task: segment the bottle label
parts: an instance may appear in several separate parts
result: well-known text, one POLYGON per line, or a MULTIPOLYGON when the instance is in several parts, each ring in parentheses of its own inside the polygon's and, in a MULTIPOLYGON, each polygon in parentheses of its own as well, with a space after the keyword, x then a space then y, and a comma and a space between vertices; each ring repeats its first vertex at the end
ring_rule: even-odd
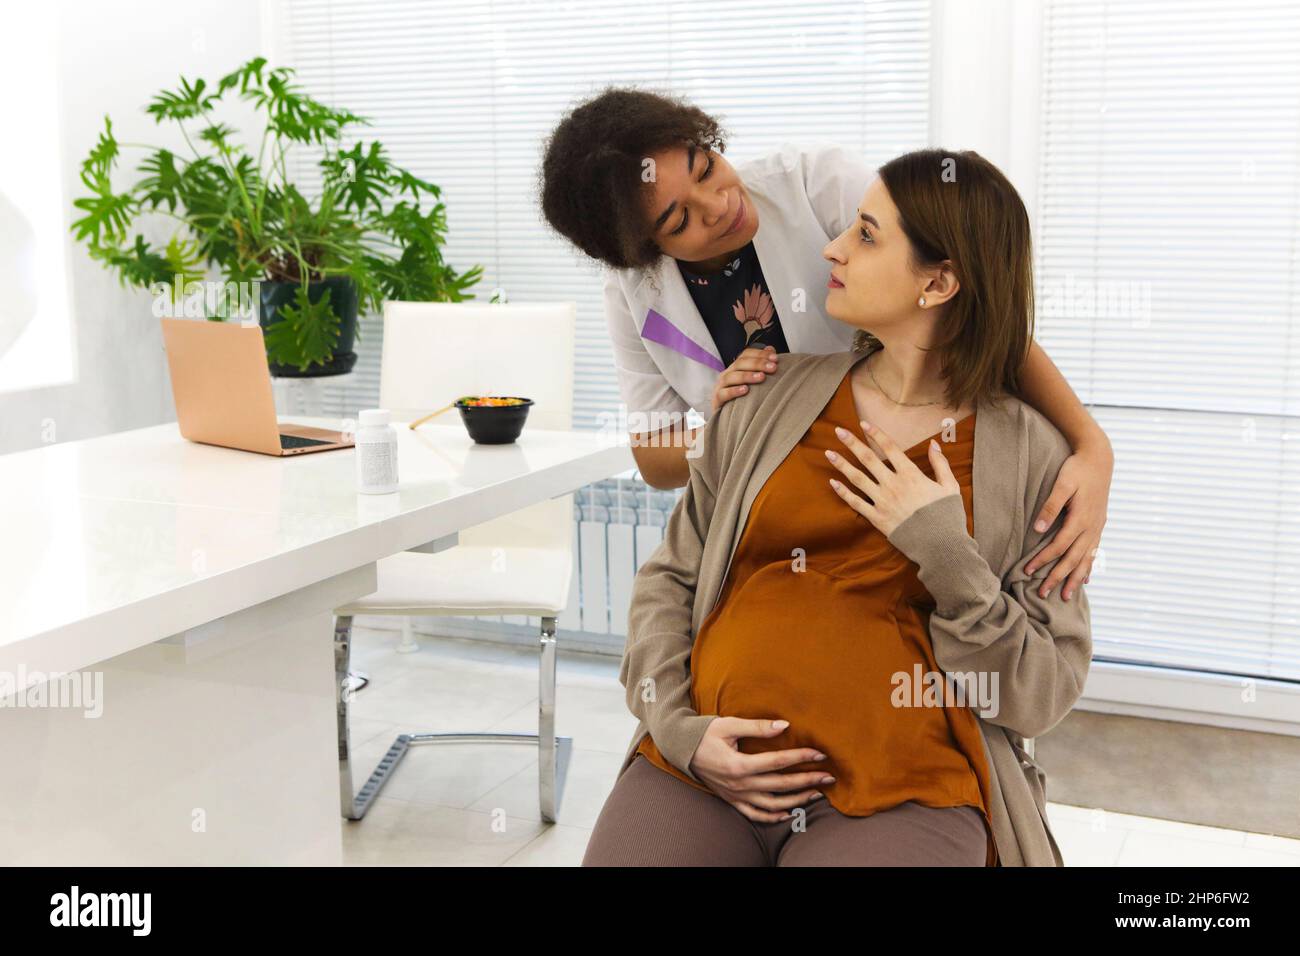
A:
POLYGON ((396 442, 379 442, 361 442, 357 444, 358 484, 360 488, 386 487, 398 484, 396 448, 396 442))

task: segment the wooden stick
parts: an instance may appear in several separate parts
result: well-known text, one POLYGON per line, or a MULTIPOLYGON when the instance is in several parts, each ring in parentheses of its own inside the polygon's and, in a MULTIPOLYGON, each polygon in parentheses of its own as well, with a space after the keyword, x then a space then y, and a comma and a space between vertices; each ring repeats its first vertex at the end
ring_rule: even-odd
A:
POLYGON ((409 428, 413 430, 440 414, 454 407, 455 401, 433 412, 414 421, 409 424, 409 428))

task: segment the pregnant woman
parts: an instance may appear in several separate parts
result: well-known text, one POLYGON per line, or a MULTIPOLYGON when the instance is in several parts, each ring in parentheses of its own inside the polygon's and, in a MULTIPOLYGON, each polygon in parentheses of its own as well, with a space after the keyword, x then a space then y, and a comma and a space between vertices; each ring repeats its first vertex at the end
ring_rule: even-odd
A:
MULTIPOLYGON (((696 431, 685 427, 684 412, 693 407, 706 421, 723 405, 784 368, 783 353, 843 354, 850 347, 855 329, 831 316, 822 303, 826 279, 820 251, 825 242, 850 228, 854 208, 872 178, 871 168, 849 150, 833 146, 782 149, 732 167, 724 156, 724 134, 716 119, 689 103, 647 91, 612 87, 576 107, 558 124, 547 142, 541 173, 541 207, 547 222, 585 255, 607 266, 603 302, 634 458, 645 482, 659 488, 678 488, 688 481, 687 451, 696 431)), ((1022 398, 1041 412, 1064 434, 1073 450, 1035 519, 1050 525, 1064 508, 1066 517, 1038 562, 1052 565, 1042 588, 1070 594, 1088 578, 1106 519, 1113 460, 1109 441, 1043 350, 1031 339, 1017 372, 1022 398)))
POLYGON ((1019 375, 1032 334, 1030 231, 1023 203, 1001 172, 977 154, 926 150, 886 163, 858 201, 850 224, 825 247, 828 314, 856 330, 851 347, 840 353, 786 355, 781 373, 753 386, 746 400, 725 403, 702 430, 687 485, 658 548, 636 575, 621 679, 639 727, 588 845, 584 865, 1064 865, 1045 812, 1045 777, 1025 750, 1025 741, 1048 731, 1067 714, 1081 694, 1091 657, 1090 613, 1082 588, 1072 598, 1040 593, 1041 577, 1023 570, 1052 533, 1032 526, 1071 450, 1061 433, 1020 397, 1019 375))

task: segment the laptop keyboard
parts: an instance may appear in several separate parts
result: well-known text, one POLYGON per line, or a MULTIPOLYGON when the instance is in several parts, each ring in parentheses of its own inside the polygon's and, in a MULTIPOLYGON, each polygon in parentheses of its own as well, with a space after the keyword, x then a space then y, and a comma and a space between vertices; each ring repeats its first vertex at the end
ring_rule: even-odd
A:
POLYGON ((333 444, 333 442, 321 440, 312 439, 296 436, 281 434, 279 436, 282 449, 298 448, 319 445, 333 444))

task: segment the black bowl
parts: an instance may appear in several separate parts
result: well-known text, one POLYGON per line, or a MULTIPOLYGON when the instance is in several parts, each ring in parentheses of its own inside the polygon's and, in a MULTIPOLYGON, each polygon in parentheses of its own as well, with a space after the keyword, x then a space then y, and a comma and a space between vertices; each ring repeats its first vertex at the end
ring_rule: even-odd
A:
MULTIPOLYGON (((462 399, 455 403, 468 432, 473 441, 480 444, 502 444, 514 442, 521 433, 530 408, 534 403, 532 399, 521 399, 522 404, 499 406, 475 406, 462 404, 462 399)), ((478 398, 521 398, 517 396, 473 396, 478 398)))

